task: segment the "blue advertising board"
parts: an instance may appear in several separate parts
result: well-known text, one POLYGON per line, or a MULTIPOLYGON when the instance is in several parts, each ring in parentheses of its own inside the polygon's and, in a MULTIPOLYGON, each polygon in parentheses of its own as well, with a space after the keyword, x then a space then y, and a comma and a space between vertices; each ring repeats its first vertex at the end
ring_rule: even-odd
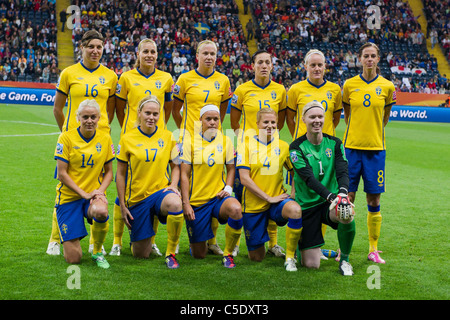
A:
MULTIPOLYGON (((450 123, 450 108, 417 106, 410 106, 394 105, 391 110, 390 121, 408 121, 431 122, 439 122, 450 123)), ((49 89, 23 88, 5 87, 0 87, 0 103, 5 104, 21 104, 44 105, 53 106, 55 95, 55 90, 49 89)))
POLYGON ((42 105, 46 105, 53 106, 54 101, 55 97, 55 90, 49 89, 23 88, 5 87, 0 87, 0 103, 5 104, 21 104, 42 105))

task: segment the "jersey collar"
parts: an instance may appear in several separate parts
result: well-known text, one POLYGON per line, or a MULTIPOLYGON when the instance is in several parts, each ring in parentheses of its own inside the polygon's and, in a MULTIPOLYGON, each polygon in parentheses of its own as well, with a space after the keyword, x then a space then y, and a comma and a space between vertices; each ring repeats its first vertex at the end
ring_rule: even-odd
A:
POLYGON ((275 139, 274 135, 273 137, 272 135, 272 139, 269 141, 267 143, 260 140, 259 139, 258 135, 255 135, 254 138, 260 143, 267 146, 272 143, 275 139))
POLYGON ((150 138, 157 132, 158 128, 158 126, 156 126, 156 130, 151 134, 149 135, 143 132, 141 129, 140 125, 137 127, 140 132, 147 137, 150 138))
POLYGON ((379 76, 379 74, 377 74, 375 78, 370 81, 368 81, 363 77, 362 73, 359 75, 362 80, 368 84, 369 84, 376 80, 379 76))
POLYGON ((80 137, 87 143, 88 143, 95 137, 96 133, 96 131, 95 131, 93 136, 89 138, 85 138, 82 134, 80 130, 80 127, 78 127, 77 130, 79 134, 80 137))
POLYGON ((83 63, 83 61, 80 61, 80 63, 82 66, 84 68, 91 73, 92 73, 98 69, 99 68, 101 64, 99 62, 99 64, 96 68, 92 69, 87 68, 83 63))
POLYGON ((318 86, 314 84, 308 79, 307 78, 307 82, 312 86, 313 86, 318 89, 325 85, 327 82, 327 81, 325 78, 324 81, 321 85, 318 86))
POLYGON ((265 86, 264 87, 259 85, 259 84, 256 83, 254 79, 250 80, 252 81, 254 85, 262 89, 265 89, 266 88, 271 84, 272 80, 269 80, 268 84, 265 86))
POLYGON ((154 71, 150 74, 148 76, 143 73, 138 69, 140 68, 136 68, 137 72, 145 78, 147 79, 151 77, 156 71, 156 67, 154 70, 154 71))
POLYGON ((200 73, 199 73, 197 69, 194 69, 197 74, 202 77, 206 79, 212 76, 215 72, 215 70, 212 70, 214 71, 210 74, 206 76, 205 76, 200 73))

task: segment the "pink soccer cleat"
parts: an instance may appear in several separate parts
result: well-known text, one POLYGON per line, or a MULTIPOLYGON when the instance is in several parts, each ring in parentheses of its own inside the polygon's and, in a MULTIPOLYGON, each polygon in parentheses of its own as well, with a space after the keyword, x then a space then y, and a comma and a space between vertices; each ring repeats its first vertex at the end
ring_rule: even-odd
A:
POLYGON ((379 253, 383 252, 381 251, 372 251, 374 252, 370 252, 368 256, 368 260, 372 261, 372 262, 384 264, 386 263, 385 260, 384 260, 380 257, 379 253))

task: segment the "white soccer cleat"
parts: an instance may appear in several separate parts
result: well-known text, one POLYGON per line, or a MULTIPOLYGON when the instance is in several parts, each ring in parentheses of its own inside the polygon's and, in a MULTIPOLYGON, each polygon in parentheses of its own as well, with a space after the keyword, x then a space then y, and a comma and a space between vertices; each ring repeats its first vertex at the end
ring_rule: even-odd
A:
POLYGON ((57 242, 50 242, 46 251, 47 254, 50 255, 60 255, 60 244, 57 242))
POLYGON ((291 272, 297 271, 296 262, 295 264, 295 259, 289 258, 288 258, 284 264, 285 270, 291 272))
POLYGON ((236 245, 232 253, 232 256, 235 257, 239 254, 239 246, 236 245))
POLYGON ((339 269, 342 275, 346 276, 350 276, 354 275, 353 269, 350 263, 344 260, 341 260, 339 265, 339 269))
POLYGON ((121 254, 121 250, 122 246, 118 244, 114 244, 112 247, 110 252, 109 255, 114 256, 120 256, 121 254))
POLYGON ((215 255, 223 255, 223 251, 222 250, 219 246, 218 244, 214 244, 210 245, 208 243, 208 252, 209 252, 215 255))
POLYGON ((156 244, 155 242, 153 245, 152 243, 152 250, 151 254, 157 255, 158 256, 162 256, 162 254, 156 244))
POLYGON ((271 248, 269 248, 267 252, 270 254, 272 254, 277 257, 285 258, 285 255, 284 250, 281 246, 277 245, 275 245, 271 248))

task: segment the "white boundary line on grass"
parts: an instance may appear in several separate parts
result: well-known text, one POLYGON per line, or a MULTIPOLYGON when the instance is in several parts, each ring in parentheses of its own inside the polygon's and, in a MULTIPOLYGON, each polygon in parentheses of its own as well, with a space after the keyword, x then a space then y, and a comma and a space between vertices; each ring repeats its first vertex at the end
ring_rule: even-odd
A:
MULTIPOLYGON (((6 122, 13 123, 26 124, 37 125, 53 127, 57 127, 57 125, 51 124, 42 123, 34 122, 19 121, 11 120, 0 120, 0 122, 6 122)), ((53 133, 31 134, 27 134, 7 135, 0 135, 0 137, 16 137, 35 136, 39 136, 54 135, 58 135, 61 133, 59 132, 55 132, 53 133)))

